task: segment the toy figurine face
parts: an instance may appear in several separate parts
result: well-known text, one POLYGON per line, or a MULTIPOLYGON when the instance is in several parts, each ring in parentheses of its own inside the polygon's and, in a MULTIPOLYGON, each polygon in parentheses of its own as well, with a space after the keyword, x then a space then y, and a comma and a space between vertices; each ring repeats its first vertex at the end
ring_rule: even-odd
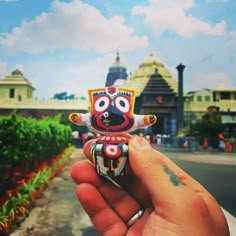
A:
POLYGON ((130 130, 133 126, 134 122, 134 118, 133 111, 135 95, 133 90, 124 89, 113 87, 105 87, 107 88, 95 89, 89 90, 90 106, 91 120, 91 124, 92 128, 102 133, 106 133, 113 132, 111 133, 122 132, 126 132, 130 130))

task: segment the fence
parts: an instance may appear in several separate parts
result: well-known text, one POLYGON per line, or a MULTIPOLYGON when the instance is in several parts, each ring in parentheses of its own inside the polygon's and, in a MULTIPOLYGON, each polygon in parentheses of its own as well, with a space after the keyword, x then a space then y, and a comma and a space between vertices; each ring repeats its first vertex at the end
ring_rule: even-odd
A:
MULTIPOLYGON (((166 151, 176 151, 191 152, 207 150, 209 151, 213 150, 218 151, 218 145, 217 145, 214 147, 210 146, 204 149, 200 144, 198 139, 195 137, 159 137, 161 138, 157 139, 155 144, 157 145, 158 149, 160 149, 166 151)), ((232 140, 225 139, 225 144, 226 144, 224 152, 236 152, 236 140, 232 141, 232 140), (230 148, 228 148, 228 146, 230 143, 230 148)), ((218 141, 217 139, 216 137, 216 141, 218 141)))
POLYGON ((179 150, 188 152, 192 152, 199 151, 199 144, 198 140, 194 137, 161 137, 156 140, 156 145, 159 146, 157 147, 166 151, 174 151, 179 150))

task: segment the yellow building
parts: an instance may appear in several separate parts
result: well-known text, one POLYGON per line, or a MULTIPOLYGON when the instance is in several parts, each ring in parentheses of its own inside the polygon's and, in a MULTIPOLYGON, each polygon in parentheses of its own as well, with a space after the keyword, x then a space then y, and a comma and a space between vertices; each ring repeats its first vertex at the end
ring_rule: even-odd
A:
POLYGON ((221 114, 222 122, 226 128, 226 132, 232 134, 236 134, 236 90, 232 88, 228 88, 223 85, 219 85, 216 89, 212 90, 208 89, 203 89, 201 90, 188 92, 185 97, 184 109, 185 113, 185 121, 188 126, 190 123, 194 123, 198 120, 201 119, 202 115, 206 113, 208 107, 214 106, 218 108, 221 114))
POLYGON ((34 88, 30 82, 25 78, 22 72, 18 69, 15 69, 10 76, 5 76, 5 78, 0 80, 0 114, 3 115, 8 114, 14 110, 19 114, 27 116, 31 116, 35 117, 40 118, 46 115, 50 115, 52 116, 61 113, 68 114, 72 112, 77 111, 82 113, 87 112, 88 108, 87 100, 82 98, 83 97, 78 98, 65 100, 51 99, 38 99, 33 97, 34 88))
POLYGON ((24 76, 22 72, 18 69, 17 69, 13 71, 11 75, 5 77, 4 79, 0 80, 0 89, 1 99, 7 100, 6 99, 21 101, 27 99, 31 99, 33 96, 33 92, 35 89, 32 85, 24 76))

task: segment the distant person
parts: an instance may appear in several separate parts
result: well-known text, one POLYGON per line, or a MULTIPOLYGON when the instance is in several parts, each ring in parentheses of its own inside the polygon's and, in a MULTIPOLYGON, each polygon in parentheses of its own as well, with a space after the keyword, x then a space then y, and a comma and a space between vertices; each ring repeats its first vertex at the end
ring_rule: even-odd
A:
POLYGON ((223 134, 221 132, 218 136, 219 140, 219 151, 224 152, 225 150, 225 139, 223 134))
POLYGON ((82 145, 84 145, 88 139, 88 135, 87 132, 83 132, 85 133, 82 133, 82 145))
POLYGON ((203 144, 203 148, 206 149, 208 148, 208 138, 204 138, 203 144))
MULTIPOLYGON (((72 167, 71 172, 72 177, 78 185, 76 192, 78 199, 90 217, 96 228, 101 235, 108 236, 122 236, 127 235, 142 236, 229 236, 229 229, 224 215, 219 205, 210 193, 201 185, 164 155, 151 147, 148 141, 141 137, 132 137, 129 143, 129 154, 130 172, 127 176, 118 178, 117 181, 123 188, 119 188, 104 178, 99 176, 89 161, 83 160, 78 162, 72 167)), ((89 145, 86 144, 84 151, 87 155, 89 151, 89 145)))
POLYGON ((78 131, 73 131, 72 134, 72 141, 74 146, 78 147, 79 145, 80 140, 80 136, 78 131))
POLYGON ((161 145, 161 134, 156 134, 156 141, 157 145, 161 145))

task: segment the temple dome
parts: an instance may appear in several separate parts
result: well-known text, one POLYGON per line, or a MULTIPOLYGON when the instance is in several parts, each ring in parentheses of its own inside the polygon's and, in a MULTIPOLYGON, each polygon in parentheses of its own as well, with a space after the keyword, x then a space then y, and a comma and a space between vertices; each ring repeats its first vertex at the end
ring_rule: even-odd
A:
MULTIPOLYGON (((111 86, 115 86, 116 82, 116 80, 120 79, 126 81, 128 75, 127 74, 125 65, 122 63, 121 63, 120 59, 119 52, 117 52, 117 57, 116 55, 115 61, 109 68, 109 72, 108 72, 105 85, 106 87, 111 86)), ((120 80, 119 83, 117 84, 120 84, 120 80)))
POLYGON ((18 68, 14 70, 14 72, 13 70, 11 74, 14 76, 14 75, 18 75, 23 76, 23 74, 18 68))
POLYGON ((159 67, 164 67, 164 64, 158 59, 157 58, 153 52, 150 52, 149 56, 140 64, 140 67, 147 66, 151 66, 155 65, 159 67))
POLYGON ((120 59, 119 52, 117 52, 116 60, 115 61, 109 68, 109 69, 118 68, 122 68, 126 70, 126 66, 122 63, 120 59))
POLYGON ((139 97, 142 93, 150 79, 155 73, 158 73, 167 83, 173 91, 173 92, 177 94, 178 90, 178 88, 177 81, 173 79, 172 75, 169 71, 159 59, 155 56, 153 52, 151 52, 147 58, 142 62, 139 65, 138 69, 131 74, 125 83, 124 86, 128 88, 133 89, 136 91, 136 96, 139 97))
POLYGON ((12 71, 11 75, 5 76, 5 78, 1 80, 0 81, 0 85, 7 85, 12 86, 14 85, 19 86, 21 85, 26 86, 33 90, 35 90, 35 89, 32 85, 28 80, 28 79, 24 77, 23 73, 18 69, 16 69, 12 71))

